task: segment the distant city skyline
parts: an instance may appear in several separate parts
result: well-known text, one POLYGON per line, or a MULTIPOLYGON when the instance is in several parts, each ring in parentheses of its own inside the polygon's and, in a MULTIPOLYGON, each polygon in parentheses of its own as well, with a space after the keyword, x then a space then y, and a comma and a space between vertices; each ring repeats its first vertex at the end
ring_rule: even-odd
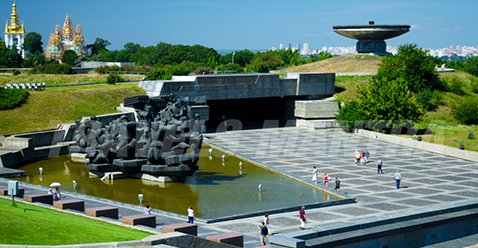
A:
MULTIPOLYGON (((451 46, 478 46, 478 32, 474 32, 476 20, 474 12, 478 7, 478 1, 459 0, 455 1, 408 0, 394 1, 362 0, 339 0, 335 1, 317 0, 299 0, 295 1, 281 0, 243 0, 239 1, 227 0, 138 0, 134 1, 108 0, 95 1, 91 0, 73 1, 44 0, 39 1, 15 0, 18 12, 27 32, 39 32, 46 47, 49 35, 54 29, 56 24, 62 25, 67 14, 71 14, 74 25, 78 24, 82 26, 86 43, 93 43, 96 37, 101 37, 111 42, 110 50, 121 49, 126 42, 133 42, 145 46, 154 45, 160 42, 189 45, 198 44, 218 50, 240 49, 263 50, 273 47, 278 47, 280 43, 297 45, 307 43, 310 49, 319 49, 323 47, 345 47, 354 46, 356 41, 341 36, 333 32, 332 25, 367 24, 371 19, 377 24, 407 24, 412 26, 410 32, 394 39, 387 40, 387 45, 392 46, 408 43, 412 43, 424 48, 443 48, 451 46)), ((9 19, 12 1, 1 1, 0 6, 0 18, 9 19)))

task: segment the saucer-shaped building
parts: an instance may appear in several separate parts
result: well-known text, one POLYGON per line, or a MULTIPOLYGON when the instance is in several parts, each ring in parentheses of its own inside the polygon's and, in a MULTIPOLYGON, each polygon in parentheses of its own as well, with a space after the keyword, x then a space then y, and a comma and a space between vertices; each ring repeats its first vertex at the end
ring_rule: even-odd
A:
POLYGON ((402 35, 410 30, 410 25, 377 25, 371 20, 368 25, 343 25, 333 26, 334 32, 350 38, 358 40, 356 44, 356 49, 358 53, 373 53, 381 55, 387 54, 386 49, 386 44, 384 40, 396 37, 402 35))

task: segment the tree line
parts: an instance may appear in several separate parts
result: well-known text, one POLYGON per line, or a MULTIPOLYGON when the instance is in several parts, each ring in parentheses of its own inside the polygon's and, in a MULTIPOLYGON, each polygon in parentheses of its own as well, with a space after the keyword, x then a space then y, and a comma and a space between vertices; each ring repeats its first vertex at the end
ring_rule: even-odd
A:
MULTIPOLYGON (((74 51, 65 51, 61 62, 70 66, 78 66, 81 61, 134 62, 137 67, 148 68, 155 70, 147 76, 153 79, 168 79, 169 75, 187 75, 191 73, 204 74, 215 72, 256 72, 263 73, 280 68, 299 65, 313 62, 332 57, 329 53, 322 53, 305 57, 299 54, 298 51, 288 50, 254 52, 247 49, 239 50, 225 54, 220 54, 214 49, 199 45, 176 45, 161 42, 153 46, 144 46, 131 42, 126 43, 121 50, 112 50, 108 48, 112 43, 102 38, 96 38, 94 42, 86 45, 87 55, 80 58, 74 51)), ((35 32, 30 32, 25 36, 24 45, 26 56, 24 60, 16 53, 15 48, 7 48, 4 43, 0 47, 0 52, 6 56, 1 56, 0 67, 37 67, 49 64, 57 64, 57 61, 45 61, 41 35, 35 32)))

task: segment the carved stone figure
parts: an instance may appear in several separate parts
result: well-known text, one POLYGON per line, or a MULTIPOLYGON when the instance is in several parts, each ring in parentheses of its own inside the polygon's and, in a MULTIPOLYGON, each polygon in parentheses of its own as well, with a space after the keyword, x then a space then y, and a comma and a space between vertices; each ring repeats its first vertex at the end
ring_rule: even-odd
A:
POLYGON ((200 115, 191 113, 190 99, 178 99, 171 96, 166 96, 152 101, 160 104, 146 104, 143 110, 138 110, 138 121, 131 121, 124 115, 112 121, 107 125, 103 126, 96 116, 92 116, 83 122, 77 122, 77 129, 74 135, 74 139, 79 147, 83 148, 91 162, 87 166, 90 170, 107 171, 120 170, 127 174, 140 172, 158 176, 167 176, 182 177, 190 175, 198 169, 197 163, 202 142, 200 115))

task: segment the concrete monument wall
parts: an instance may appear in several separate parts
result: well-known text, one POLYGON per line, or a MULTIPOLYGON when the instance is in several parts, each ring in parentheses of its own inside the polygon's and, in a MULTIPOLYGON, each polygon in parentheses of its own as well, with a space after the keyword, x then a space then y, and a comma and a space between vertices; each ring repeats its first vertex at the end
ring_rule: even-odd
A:
MULTIPOLYGON (((194 79, 194 81, 176 81, 172 80, 166 81, 141 81, 138 85, 145 90, 149 96, 154 96, 170 94, 175 94, 181 96, 188 96, 193 98, 201 96, 205 96, 207 100, 225 100, 274 97, 309 97, 318 98, 333 95, 335 88, 335 73, 301 73, 295 78, 290 78, 282 79, 276 74, 244 74, 222 75, 202 75, 194 77, 190 77, 190 80, 194 79)), ((182 80, 188 78, 178 78, 182 80)))

